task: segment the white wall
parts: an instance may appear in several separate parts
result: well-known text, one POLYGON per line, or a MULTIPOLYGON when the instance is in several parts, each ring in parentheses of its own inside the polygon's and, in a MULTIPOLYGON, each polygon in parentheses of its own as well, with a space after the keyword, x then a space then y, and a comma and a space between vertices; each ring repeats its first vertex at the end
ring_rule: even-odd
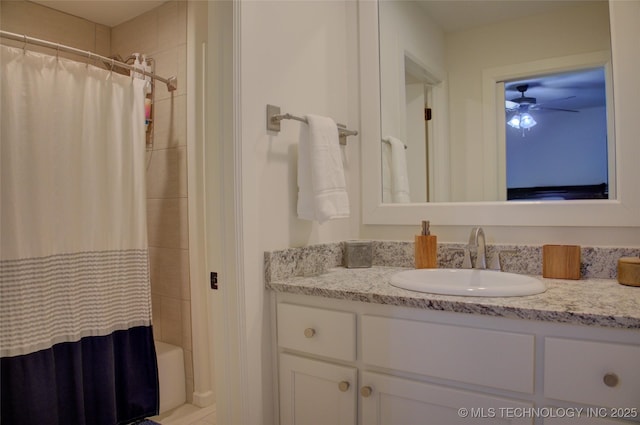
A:
POLYGON ((268 424, 272 416, 271 396, 273 392, 271 377, 273 370, 271 362, 269 300, 264 288, 263 271, 264 251, 358 238, 359 208, 359 138, 349 137, 347 146, 343 148, 346 177, 351 206, 351 218, 330 221, 323 224, 300 220, 296 216, 297 188, 297 144, 301 122, 284 120, 279 134, 266 131, 266 104, 279 105, 284 112, 300 115, 311 113, 329 116, 353 129, 358 129, 358 110, 357 73, 348 71, 357 69, 357 24, 355 3, 338 1, 241 1, 240 6, 240 83, 242 182, 242 230, 244 239, 246 336, 250 390, 249 400, 264 400, 264 404, 250 403, 250 424, 268 424))
POLYGON ((382 120, 381 127, 383 137, 390 135, 406 141, 406 130, 405 71, 405 55, 409 55, 411 59, 431 73, 440 76, 444 75, 445 55, 444 33, 438 25, 434 23, 422 8, 411 2, 384 1, 379 3, 380 32, 385 36, 381 37, 380 52, 381 96, 383 100, 381 115, 382 120))
POLYGON ((456 116, 455 123, 451 123, 450 130, 452 181, 452 201, 470 201, 483 200, 483 180, 476 177, 482 175, 482 168, 496 159, 483 158, 483 146, 481 140, 483 132, 482 93, 482 72, 486 69, 576 54, 610 50, 607 2, 593 2, 592 5, 557 10, 551 13, 516 19, 493 25, 446 35, 446 58, 449 83, 450 114, 456 116))
POLYGON ((411 202, 427 202, 427 155, 426 128, 424 119, 425 99, 425 87, 423 83, 406 84, 406 128, 407 134, 405 143, 408 148, 406 151, 407 172, 408 176, 411 202))
MULTIPOLYGON (((429 77, 441 81, 440 87, 444 86, 446 78, 445 69, 444 32, 427 14, 425 10, 412 2, 385 1, 379 3, 380 32, 384 34, 380 39, 380 74, 381 99, 381 133, 382 137, 392 136, 401 139, 407 146, 407 163, 411 202, 426 202, 426 175, 427 171, 424 121, 422 121, 424 101, 420 104, 416 97, 409 99, 409 89, 424 99, 424 88, 420 94, 419 87, 406 87, 405 56, 425 71, 429 73, 429 77), (414 108, 412 113, 418 113, 418 119, 407 119, 412 112, 408 108, 414 108)), ((437 164, 431 159, 431 165, 441 170, 444 164, 437 164)))
POLYGON ((606 109, 602 107, 581 109, 579 113, 555 112, 538 114, 538 125, 525 132, 524 138, 520 129, 507 128, 507 188, 568 185, 593 185, 608 182, 607 151, 606 109))
MULTIPOLYGON (((280 105, 284 111, 296 114, 314 113, 328 115, 358 130, 360 110, 358 87, 357 4, 352 1, 320 1, 280 2, 264 0, 240 2, 239 109, 241 122, 237 123, 240 134, 241 190, 240 221, 244 246, 242 250, 244 292, 240 294, 245 312, 244 321, 250 417, 248 423, 273 424, 273 364, 268 293, 264 289, 263 266, 263 251, 355 238, 410 240, 419 230, 419 222, 414 226, 363 226, 360 214, 360 143, 379 143, 352 137, 344 151, 346 174, 352 209, 352 219, 329 222, 322 225, 301 221, 296 218, 296 154, 299 123, 284 120, 280 134, 269 134, 265 128, 266 103, 280 105)), ((596 245, 637 246, 639 232, 635 229, 621 228, 498 227, 485 227, 490 243, 571 243, 596 245)), ((442 242, 463 242, 468 240, 469 226, 439 226, 435 223, 433 230, 442 242)))
POLYGON ((347 2, 306 1, 302 2, 279 1, 242 1, 242 36, 241 45, 242 63, 242 132, 244 157, 249 160, 243 164, 245 182, 257 189, 253 195, 257 201, 254 213, 257 220, 256 235, 261 235, 261 249, 275 249, 343 239, 348 235, 357 236, 351 230, 358 217, 358 139, 351 137, 343 151, 347 183, 352 209, 352 219, 336 220, 321 225, 296 218, 297 187, 296 182, 297 158, 297 145, 301 123, 290 120, 282 121, 280 133, 267 132, 265 113, 267 104, 279 105, 282 110, 299 116, 309 113, 329 116, 351 128, 357 128, 358 122, 356 93, 357 79, 347 71, 355 58, 356 27, 351 18, 347 21, 347 2))

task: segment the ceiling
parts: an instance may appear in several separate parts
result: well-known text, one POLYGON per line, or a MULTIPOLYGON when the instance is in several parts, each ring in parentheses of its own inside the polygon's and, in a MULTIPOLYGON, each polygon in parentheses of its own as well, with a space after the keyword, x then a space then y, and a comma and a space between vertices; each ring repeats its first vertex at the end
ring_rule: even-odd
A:
POLYGON ((163 4, 167 0, 31 0, 35 3, 86 19, 90 21, 112 27, 116 26, 163 4))
MULTIPOLYGON (((414 0, 447 34, 498 23, 502 21, 551 12, 561 8, 576 7, 602 0, 449 0, 414 0)), ((530 85, 525 96, 536 98, 538 104, 544 103, 548 107, 577 110, 605 104, 606 97, 604 71, 601 67, 597 70, 590 70, 535 77, 515 81, 505 82, 505 99, 510 100, 521 95, 515 87, 524 84, 530 85)))
POLYGON ((564 7, 573 7, 598 1, 609 1, 606 0, 486 0, 414 0, 425 9, 428 13, 445 32, 454 32, 491 24, 502 21, 532 15, 546 13, 564 7))
MULTIPOLYGON (((516 1, 494 0, 420 0, 417 1, 446 32, 458 31, 533 14, 548 12, 558 8, 577 5, 584 0, 520 0, 516 1)), ((508 100, 519 95, 514 86, 520 84, 529 84, 530 88, 525 95, 537 98, 538 102, 557 102, 553 106, 571 109, 577 109, 601 102, 604 89, 604 81, 596 71, 576 74, 567 74, 557 77, 533 78, 517 82, 506 83, 508 100), (581 92, 579 98, 556 101, 561 98, 571 96, 577 89, 581 92)), ((116 26, 161 5, 167 0, 32 0, 33 2, 110 27, 116 26)), ((586 0, 587 2, 608 0, 586 0)))
POLYGON ((576 110, 605 105, 606 101, 605 75, 604 68, 600 68, 584 70, 531 78, 515 81, 505 82, 505 97, 507 101, 522 96, 516 87, 525 84, 529 86, 524 96, 536 98, 536 103, 544 107, 576 110))

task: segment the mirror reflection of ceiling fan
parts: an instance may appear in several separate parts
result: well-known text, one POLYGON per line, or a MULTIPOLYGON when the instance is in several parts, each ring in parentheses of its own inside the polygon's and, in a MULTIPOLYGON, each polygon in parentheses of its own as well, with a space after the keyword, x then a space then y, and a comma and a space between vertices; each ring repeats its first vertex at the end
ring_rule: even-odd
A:
POLYGON ((520 97, 505 101, 506 114, 513 113, 506 123, 514 128, 523 130, 523 137, 525 129, 529 129, 538 124, 529 112, 537 110, 545 111, 580 112, 577 110, 566 109, 544 106, 552 102, 574 98, 576 96, 571 96, 563 98, 550 100, 543 103, 537 103, 537 99, 533 97, 529 97, 525 95, 526 91, 530 88, 528 84, 522 84, 515 87, 518 92, 520 92, 520 97))
POLYGON ((522 84, 515 87, 518 92, 520 92, 520 97, 518 97, 505 101, 506 112, 527 112, 531 110, 543 110, 556 111, 573 112, 577 114, 578 110, 567 109, 544 106, 550 103, 574 98, 577 96, 570 96, 562 98, 550 100, 543 103, 537 103, 537 98, 525 96, 526 91, 529 89, 529 84, 522 84))

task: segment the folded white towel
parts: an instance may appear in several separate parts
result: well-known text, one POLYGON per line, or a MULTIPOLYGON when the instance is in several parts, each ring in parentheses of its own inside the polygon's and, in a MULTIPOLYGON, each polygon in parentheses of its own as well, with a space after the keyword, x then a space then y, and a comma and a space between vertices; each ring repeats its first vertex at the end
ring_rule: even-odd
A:
POLYGON ((411 202, 405 147, 404 143, 400 140, 392 136, 386 136, 383 141, 388 142, 389 146, 383 146, 382 153, 383 167, 382 171, 383 175, 383 202, 403 203, 407 203, 411 202))
POLYGON ((382 203, 393 203, 391 184, 392 186, 391 173, 391 143, 382 143, 382 203))
POLYGON ((350 210, 339 143, 337 126, 335 122, 330 118, 313 115, 306 115, 308 125, 302 125, 298 153, 298 197, 297 210, 299 218, 307 220, 316 220, 321 223, 329 219, 350 217, 350 210))

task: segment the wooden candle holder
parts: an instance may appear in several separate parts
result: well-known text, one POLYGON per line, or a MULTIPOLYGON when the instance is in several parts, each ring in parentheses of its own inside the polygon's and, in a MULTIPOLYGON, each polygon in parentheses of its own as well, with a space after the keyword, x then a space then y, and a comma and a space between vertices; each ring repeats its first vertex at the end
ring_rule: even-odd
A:
POLYGON ((580 280, 581 272, 581 251, 580 246, 572 245, 543 245, 543 277, 548 278, 569 279, 580 280))

